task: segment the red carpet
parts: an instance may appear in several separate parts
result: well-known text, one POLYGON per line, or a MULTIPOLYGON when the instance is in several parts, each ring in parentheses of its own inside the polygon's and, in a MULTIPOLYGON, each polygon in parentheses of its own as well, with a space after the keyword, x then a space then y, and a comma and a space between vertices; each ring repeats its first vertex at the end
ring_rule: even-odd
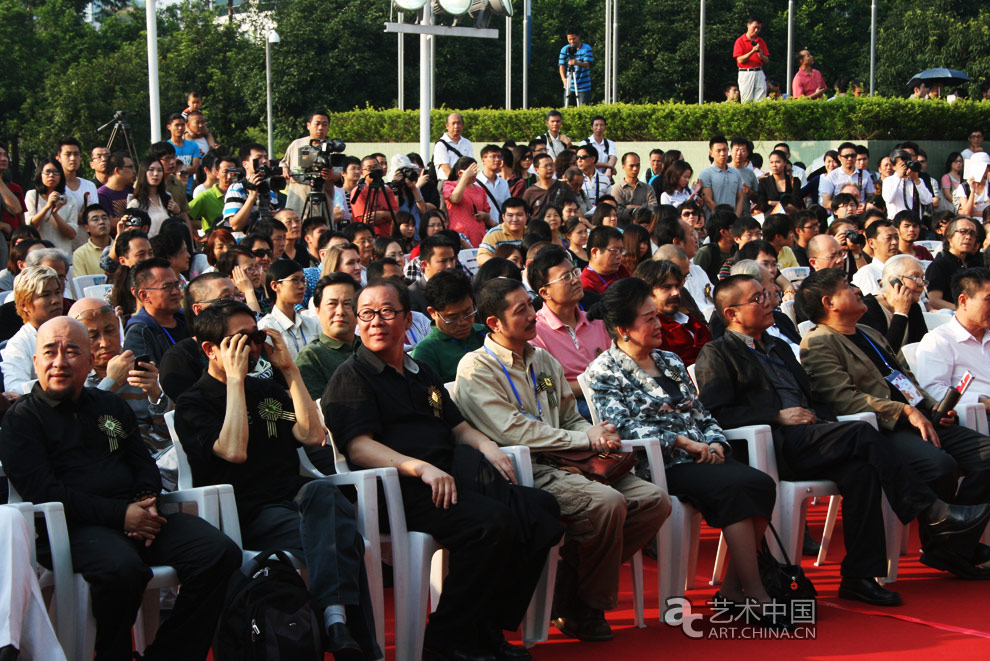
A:
MULTIPOLYGON (((977 659, 990 657, 990 620, 986 603, 990 590, 990 583, 958 580, 919 563, 916 526, 912 526, 912 538, 908 555, 902 556, 897 581, 889 587, 901 593, 904 606, 884 609, 837 598, 839 564, 844 553, 840 517, 830 548, 829 557, 823 567, 814 567, 812 558, 802 558, 802 565, 819 592, 815 640, 724 640, 688 638, 679 628, 666 625, 658 620, 656 561, 644 558, 644 579, 647 629, 636 629, 633 624, 630 571, 624 570, 619 609, 606 614, 616 637, 608 643, 584 643, 563 637, 551 626, 550 639, 531 648, 534 659, 541 661, 598 661, 607 655, 613 661, 632 659, 741 659, 773 660, 774 656, 789 659, 928 659, 977 659)), ((719 533, 703 526, 698 565, 697 587, 686 594, 695 606, 694 612, 710 616, 705 601, 711 599, 716 589, 709 585, 719 533)), ((809 521, 814 535, 820 536, 828 504, 809 507, 809 521)), ((388 660, 394 659, 392 609, 388 603, 388 660)))

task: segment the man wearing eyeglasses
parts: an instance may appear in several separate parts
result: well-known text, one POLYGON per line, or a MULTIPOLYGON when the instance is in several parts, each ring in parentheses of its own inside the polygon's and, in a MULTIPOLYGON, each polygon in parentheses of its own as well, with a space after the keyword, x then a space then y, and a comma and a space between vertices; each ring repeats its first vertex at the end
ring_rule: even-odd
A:
POLYGON ((473 291, 470 279, 457 269, 448 269, 433 276, 426 284, 425 295, 428 303, 427 312, 433 321, 433 327, 427 336, 417 343, 412 352, 412 357, 429 365, 445 383, 453 381, 456 377, 457 366, 460 360, 467 353, 481 347, 484 343, 485 327, 476 322, 476 310, 473 291))
POLYGON ((578 147, 576 154, 577 165, 584 175, 584 180, 582 186, 583 197, 587 199, 587 216, 593 214, 600 198, 611 193, 612 186, 610 177, 600 171, 596 166, 599 155, 597 148, 591 144, 586 144, 578 147))
POLYGON ((317 606, 316 615, 324 625, 326 649, 338 658, 378 658, 382 656, 374 637, 375 629, 364 564, 364 541, 357 529, 354 507, 333 483, 301 476, 297 447, 322 448, 326 438, 320 415, 278 330, 259 331, 252 312, 244 304, 236 301, 214 304, 198 314, 195 336, 208 360, 207 372, 177 401, 175 423, 177 434, 188 458, 194 485, 233 484, 244 548, 286 550, 307 564, 308 584, 317 606), (264 355, 283 376, 288 389, 271 381, 250 376, 254 363, 264 355))
POLYGON ((317 283, 314 294, 321 331, 318 337, 303 347, 294 361, 299 370, 307 390, 314 401, 322 397, 323 391, 336 369, 351 356, 360 344, 360 339, 356 337, 355 299, 359 284, 347 273, 335 272, 322 277, 317 283))
POLYGON ((875 188, 871 177, 868 172, 858 169, 856 164, 858 154, 856 145, 850 142, 843 142, 837 149, 840 167, 821 177, 819 188, 820 205, 827 209, 831 208, 832 197, 848 183, 856 184, 860 194, 859 203, 864 204, 867 198, 875 193, 875 188))
POLYGON ((193 221, 200 220, 203 231, 208 231, 219 221, 223 214, 225 196, 229 188, 238 180, 239 172, 237 161, 231 154, 219 157, 216 161, 213 175, 217 181, 215 185, 195 197, 189 205, 189 216, 193 221))
POLYGON ((599 354, 609 348, 611 341, 603 322, 599 319, 589 320, 580 302, 586 297, 581 281, 581 273, 570 260, 567 252, 559 246, 551 246, 540 250, 526 272, 531 287, 542 299, 545 304, 536 312, 536 338, 529 342, 535 346, 546 350, 561 364, 569 386, 576 399, 578 411, 585 419, 590 419, 590 412, 577 378, 599 354))
POLYGON ((591 230, 586 246, 589 256, 589 263, 581 273, 581 284, 586 294, 590 292, 594 295, 594 302, 615 281, 632 276, 628 270, 622 262, 622 258, 625 254, 624 243, 622 233, 615 228, 606 226, 601 226, 591 230))
POLYGON ((149 360, 158 365, 166 351, 178 342, 190 336, 183 316, 180 310, 182 293, 179 280, 166 259, 152 258, 136 265, 132 271, 131 276, 136 296, 143 308, 128 321, 125 330, 124 349, 132 351, 135 356, 148 356, 149 360))
POLYGON ((529 659, 529 653, 506 642, 502 630, 515 630, 523 618, 549 552, 562 536, 558 505, 551 495, 518 485, 512 463, 497 444, 469 425, 453 402, 441 378, 430 367, 404 354, 405 333, 412 321, 409 296, 402 284, 394 280, 380 280, 363 289, 358 298, 357 309, 362 346, 336 371, 322 398, 323 415, 336 443, 352 465, 364 468, 393 467, 397 468, 408 529, 428 533, 450 552, 449 572, 443 584, 440 599, 426 629, 423 658, 460 660, 529 659))
POLYGON ((894 175, 884 179, 882 186, 882 195, 887 205, 888 218, 893 219, 899 211, 910 210, 916 218, 920 218, 921 207, 932 203, 932 194, 921 181, 920 168, 913 160, 911 153, 905 149, 896 149, 890 153, 890 157, 894 170, 894 175))
POLYGON ((943 234, 946 246, 936 255, 934 260, 928 267, 925 274, 930 283, 928 290, 930 309, 956 309, 955 302, 952 298, 952 280, 955 275, 967 268, 982 266, 982 261, 977 252, 978 247, 977 242, 978 233, 975 221, 968 218, 957 218, 946 226, 943 234))

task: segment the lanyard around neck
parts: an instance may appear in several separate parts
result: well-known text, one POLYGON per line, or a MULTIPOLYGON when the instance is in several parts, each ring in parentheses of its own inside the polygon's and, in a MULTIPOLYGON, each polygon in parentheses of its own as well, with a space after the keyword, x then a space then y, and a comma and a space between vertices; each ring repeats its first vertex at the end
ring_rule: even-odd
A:
MULTIPOLYGON (((518 405, 519 411, 525 413, 525 409, 522 404, 521 399, 513 380, 506 367, 496 355, 486 346, 484 348, 487 353, 493 357, 502 369, 509 383, 518 405)), ((532 365, 529 366, 529 371, 532 381, 534 395, 537 405, 537 416, 542 422, 542 407, 539 400, 539 393, 532 365)))
POLYGON ((893 367, 887 362, 883 354, 879 349, 866 334, 861 331, 857 329, 857 333, 859 333, 873 348, 881 359, 884 364, 891 372, 895 371, 893 367))

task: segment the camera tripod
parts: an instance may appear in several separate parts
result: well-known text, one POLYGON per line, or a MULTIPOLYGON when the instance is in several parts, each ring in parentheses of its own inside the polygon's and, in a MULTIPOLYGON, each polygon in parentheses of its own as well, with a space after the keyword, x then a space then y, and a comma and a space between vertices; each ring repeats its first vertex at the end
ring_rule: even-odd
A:
POLYGON ((112 120, 97 128, 98 133, 112 125, 113 127, 106 146, 107 150, 113 154, 113 145, 118 136, 121 136, 125 144, 126 152, 131 158, 136 165, 138 160, 135 146, 131 134, 130 124, 127 121, 127 114, 122 111, 116 111, 112 120))
POLYGON ((326 222, 327 226, 334 230, 338 229, 331 214, 327 210, 328 202, 326 195, 322 189, 323 183, 323 179, 316 179, 310 183, 310 190, 304 203, 301 216, 303 220, 314 216, 322 219, 326 222))
POLYGON ((362 221, 374 231, 375 225, 374 221, 377 210, 378 203, 380 198, 384 198, 386 206, 392 220, 393 229, 397 229, 397 219, 388 194, 384 191, 385 185, 382 180, 379 178, 367 185, 368 190, 368 194, 362 221))
POLYGON ((567 93, 565 99, 565 107, 570 107, 572 99, 574 101, 574 105, 579 107, 582 105, 577 91, 576 72, 576 65, 569 65, 566 77, 566 89, 567 93))

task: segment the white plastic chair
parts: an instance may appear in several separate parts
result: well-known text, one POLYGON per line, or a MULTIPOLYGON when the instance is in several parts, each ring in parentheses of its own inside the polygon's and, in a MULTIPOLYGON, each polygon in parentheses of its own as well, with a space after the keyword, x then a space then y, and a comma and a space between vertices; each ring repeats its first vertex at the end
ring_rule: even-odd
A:
MULTIPOLYGON (((395 469, 379 469, 382 473, 374 471, 359 471, 342 475, 325 476, 314 467, 303 448, 299 448, 300 472, 311 477, 328 480, 337 486, 350 485, 356 488, 358 496, 358 529, 365 541, 365 562, 375 621, 376 638, 381 648, 385 650, 383 583, 381 568, 381 551, 378 521, 378 503, 375 479, 395 469)), ((230 484, 216 485, 219 513, 216 526, 242 549, 244 564, 261 551, 244 549, 233 488, 230 484)), ((181 490, 192 486, 192 477, 188 459, 175 430, 175 410, 165 413, 164 418, 175 448, 178 469, 177 484, 181 490)), ((304 562, 288 553, 297 570, 305 572, 304 562)))
POLYGON ((810 267, 798 266, 796 267, 788 267, 780 270, 780 274, 784 276, 789 282, 796 287, 807 277, 810 275, 811 271, 810 267))
POLYGON ((101 300, 105 300, 106 294, 113 290, 113 286, 109 284, 96 284, 87 286, 82 289, 82 297, 93 298, 97 298, 101 300))
POLYGON ((461 264, 468 272, 472 276, 477 272, 478 268, 477 259, 478 249, 474 248, 460 250, 458 254, 458 260, 461 264))
MULTIPOLYGON (((95 647, 96 623, 92 610, 90 588, 82 575, 73 573, 66 526, 61 503, 47 503, 42 505, 49 531, 53 564, 52 576, 39 579, 43 587, 54 586, 56 595, 57 633, 65 635, 65 627, 70 626, 75 633, 65 640, 60 634, 59 639, 67 653, 77 660, 92 659, 95 647), (74 608, 65 604, 67 597, 73 600, 74 608)), ((159 601, 161 588, 179 587, 177 572, 171 566, 152 566, 153 575, 146 587, 134 626, 135 649, 141 654, 154 638, 160 621, 159 601)), ((210 486, 159 494, 158 501, 160 510, 170 506, 195 505, 197 515, 219 528, 218 489, 210 486)), ((18 503, 23 501, 9 480, 9 502, 18 503)))
POLYGON ((946 323, 952 319, 951 312, 950 310, 950 314, 944 314, 940 312, 926 312, 923 313, 928 330, 932 330, 946 323))
POLYGON ((815 322, 808 320, 798 323, 798 331, 802 338, 803 338, 816 326, 815 322))
POLYGON ((14 290, 9 290, 11 291, 4 292, 0 298, 0 304, 4 304, 8 302, 13 300, 14 296, 14 290))
POLYGON ((190 279, 194 278, 203 273, 209 268, 209 263, 207 257, 204 253, 196 253, 192 258, 189 269, 190 279))
POLYGON ((795 303, 794 299, 783 301, 780 305, 780 309, 793 323, 797 324, 796 314, 795 309, 795 303))
MULTIPOLYGON (((957 405, 956 410, 960 424, 977 432, 984 435, 990 435, 990 426, 988 422, 985 407, 978 403, 967 405, 957 405)), ((909 369, 917 376, 917 353, 920 343, 916 342, 901 346, 901 352, 909 369)))
MULTIPOLYGON (((658 592, 660 619, 663 620, 668 598, 682 596, 687 589, 693 587, 696 571, 697 553, 700 534, 701 514, 692 506, 674 497, 672 501, 672 512, 667 522, 661 526, 657 534, 657 549, 658 563, 666 561, 671 571, 664 571, 658 567, 658 592)), ((633 452, 640 449, 646 452, 653 484, 669 494, 659 439, 622 440, 622 451, 633 452)), ((638 550, 631 560, 633 576, 634 615, 637 627, 645 628, 642 563, 642 552, 638 550)), ((597 409, 593 406, 592 391, 586 372, 576 377, 588 403, 594 425, 601 420, 597 409)))
POLYGON ((86 275, 74 277, 72 280, 73 289, 77 298, 83 297, 86 288, 95 285, 100 285, 105 284, 107 279, 105 274, 98 274, 96 275, 86 275))

